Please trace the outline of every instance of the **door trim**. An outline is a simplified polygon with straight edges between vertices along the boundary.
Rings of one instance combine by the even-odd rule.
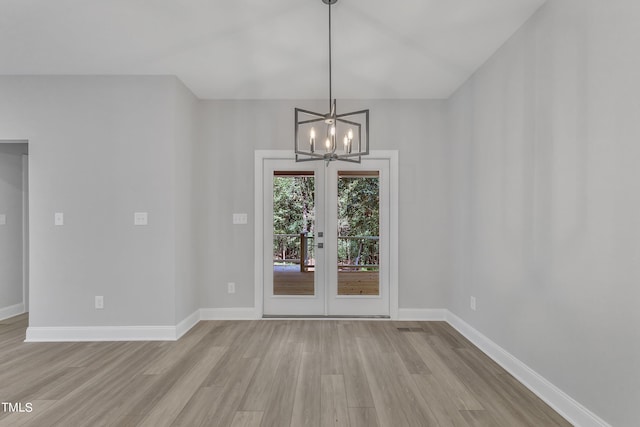
[[[294,153],[289,150],[255,150],[254,159],[254,297],[254,305],[257,317],[262,318],[264,311],[263,292],[264,256],[263,252],[264,244],[264,230],[263,223],[264,195],[263,176],[265,160],[294,160]],[[390,252],[389,267],[389,313],[392,320],[398,320],[399,303],[398,294],[399,289],[398,278],[399,273],[398,258],[399,241],[398,236],[398,201],[399,177],[398,164],[399,154],[397,150],[372,150],[367,158],[389,160],[390,176],[390,207],[389,230],[389,248]]]
[[[29,312],[29,171],[29,167],[28,154],[22,154],[22,213],[23,227],[22,231],[23,245],[23,294],[24,312]]]

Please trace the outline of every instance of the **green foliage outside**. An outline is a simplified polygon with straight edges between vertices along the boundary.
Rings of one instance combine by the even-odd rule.
[[[342,177],[338,180],[338,262],[342,265],[378,265],[379,207],[379,182],[378,178]],[[292,237],[274,236],[274,260],[282,261],[300,259],[299,248],[300,243],[299,234],[305,231],[309,237],[308,245],[309,249],[308,258],[313,258],[313,243],[315,216],[314,177],[294,177],[276,176],[274,180],[273,207],[274,217],[274,235],[297,235]]]
[[[345,237],[338,240],[338,263],[344,265],[378,265],[379,244],[377,239],[365,238],[367,237],[379,237],[379,178],[350,177],[341,177],[338,181],[338,236]],[[357,238],[346,238],[347,237],[359,237]]]
[[[300,234],[301,232],[314,233],[313,227],[315,220],[314,177],[297,177],[275,176],[274,181],[273,201],[274,223],[274,234]]]
[[[287,260],[300,259],[300,233],[306,232],[308,236],[314,236],[315,208],[314,177],[303,176],[299,177],[275,176],[273,183],[273,211],[274,233],[274,259],[286,264]],[[313,239],[308,239],[309,250],[306,257],[313,257]],[[296,235],[294,236],[275,236],[277,235]]]

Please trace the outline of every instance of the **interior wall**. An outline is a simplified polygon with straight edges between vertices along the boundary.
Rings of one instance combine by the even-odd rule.
[[[4,215],[4,224],[0,223],[0,310],[24,303],[23,292],[23,174],[22,155],[27,152],[27,143],[3,143],[0,139],[0,215]]]
[[[196,280],[196,270],[195,237],[197,233],[195,226],[195,213],[194,206],[196,198],[194,192],[195,171],[194,166],[195,147],[197,138],[197,110],[199,103],[197,99],[187,87],[176,79],[175,84],[175,138],[174,155],[175,177],[175,200],[174,204],[176,212],[175,225],[175,263],[176,267],[175,282],[176,289],[175,293],[176,325],[200,308],[199,291]]]
[[[294,129],[293,116],[294,106],[324,112],[328,101],[281,101],[202,101],[200,111],[200,140],[197,152],[197,169],[200,173],[196,182],[199,241],[198,253],[199,261],[198,280],[202,287],[201,306],[213,308],[254,307],[253,213],[254,209],[254,150],[259,149],[273,149],[292,150]],[[450,247],[449,229],[448,148],[445,139],[444,103],[440,101],[390,100],[338,101],[338,111],[353,111],[369,107],[371,116],[371,149],[399,149],[399,247],[399,308],[441,308],[446,306],[449,277],[448,251]],[[233,212],[249,214],[248,225],[232,225]],[[236,294],[227,294],[227,282],[236,282]]]
[[[176,79],[172,77],[140,77],[36,76],[4,77],[0,78],[0,138],[28,139],[30,152],[31,228],[30,326],[106,326],[175,325],[176,312],[175,289],[176,160],[175,129]],[[135,227],[133,223],[134,212],[149,212],[149,225]],[[96,295],[104,295],[104,310],[95,310],[93,300]],[[54,226],[54,212],[64,212],[65,226]]]
[[[637,404],[640,400],[640,312],[635,305],[640,296],[640,148],[640,104],[636,95],[640,92],[640,57],[637,52],[640,35],[640,3],[629,0],[610,1],[552,0],[542,7],[527,24],[452,97],[448,104],[452,168],[454,258],[450,310],[613,426],[637,426]],[[477,297],[477,311],[470,310],[470,296]]]

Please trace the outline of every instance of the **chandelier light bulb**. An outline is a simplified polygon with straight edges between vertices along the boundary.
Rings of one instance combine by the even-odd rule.
[[[330,134],[331,136],[335,136],[336,132],[336,130],[335,126],[331,126],[330,129]]]
[[[351,129],[349,129],[347,135],[347,136],[349,140],[353,140],[353,130]]]
[[[346,154],[348,152],[349,140],[348,136],[346,134],[343,141],[344,143],[344,150]]]
[[[312,154],[315,150],[315,139],[316,135],[315,130],[314,128],[311,128],[310,133],[310,151]]]

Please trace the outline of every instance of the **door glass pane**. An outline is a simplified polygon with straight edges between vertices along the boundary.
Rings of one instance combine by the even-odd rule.
[[[315,180],[313,171],[274,171],[273,183],[273,295],[315,295],[315,258],[314,243],[315,221]]]
[[[380,226],[379,205],[379,171],[338,171],[338,253],[337,257],[338,269],[338,295],[379,295],[379,230]]]

